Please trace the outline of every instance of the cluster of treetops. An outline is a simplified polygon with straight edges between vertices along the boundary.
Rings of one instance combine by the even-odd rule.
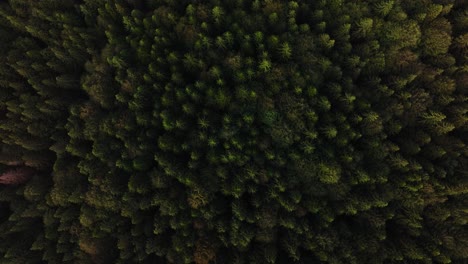
[[[10,0],[0,3],[0,264],[79,263],[167,263],[182,264],[343,263],[468,263],[468,3],[464,0],[328,0],[306,1],[259,0],[205,1],[175,0]]]

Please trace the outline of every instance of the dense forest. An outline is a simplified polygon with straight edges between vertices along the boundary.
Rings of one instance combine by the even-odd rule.
[[[295,0],[207,0],[8,0],[0,2],[0,264],[81,263],[164,263],[185,264],[340,263],[468,263],[468,2],[464,0]]]

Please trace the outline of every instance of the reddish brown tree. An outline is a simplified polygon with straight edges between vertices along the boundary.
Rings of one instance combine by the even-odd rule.
[[[11,185],[17,185],[21,184],[25,182],[31,178],[34,172],[34,169],[27,167],[18,167],[20,168],[11,169],[5,172],[1,175],[0,176],[0,184]]]

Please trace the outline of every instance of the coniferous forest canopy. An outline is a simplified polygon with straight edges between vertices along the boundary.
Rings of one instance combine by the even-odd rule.
[[[0,2],[0,264],[59,263],[193,263],[197,264],[286,263],[468,263],[468,3],[464,0],[323,0],[311,1],[255,0],[205,1],[171,0],[9,0]]]

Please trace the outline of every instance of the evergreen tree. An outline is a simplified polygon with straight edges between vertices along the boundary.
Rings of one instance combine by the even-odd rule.
[[[11,0],[0,3],[0,177],[0,263],[427,263],[463,263],[468,259],[466,223],[467,119],[467,4],[462,0],[282,1],[152,1],[130,0],[39,1]]]

